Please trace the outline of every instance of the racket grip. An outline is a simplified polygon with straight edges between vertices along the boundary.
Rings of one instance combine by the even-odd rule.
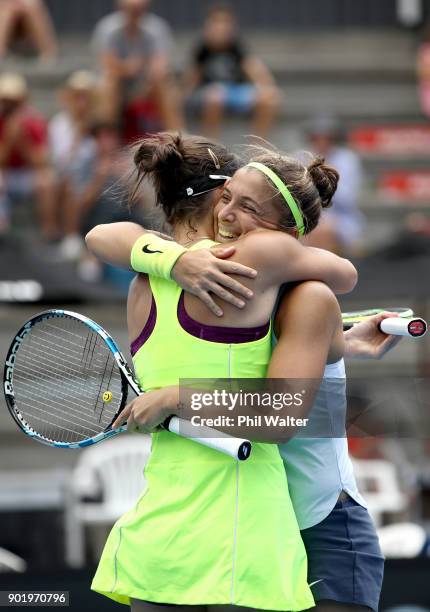
[[[163,423],[163,427],[167,430],[178,435],[189,438],[198,443],[228,455],[237,460],[243,461],[248,459],[251,453],[252,445],[250,441],[234,437],[211,428],[203,426],[194,426],[188,421],[175,416],[171,416]]]
[[[393,335],[406,336],[414,338],[418,338],[424,336],[427,330],[427,322],[420,318],[409,318],[393,317],[384,319],[379,325],[380,330],[384,333]]]

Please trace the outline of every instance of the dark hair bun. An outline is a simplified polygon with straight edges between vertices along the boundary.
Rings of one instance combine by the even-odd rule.
[[[179,136],[176,137],[168,135],[161,135],[142,139],[134,154],[134,162],[139,172],[144,173],[160,172],[167,173],[178,168],[183,161],[183,156],[180,150],[181,140]]]
[[[316,156],[311,162],[307,168],[308,171],[317,189],[321,199],[321,204],[324,209],[331,205],[333,197],[337,188],[339,178],[339,174],[335,168],[326,164],[324,158],[320,156]]]
[[[136,146],[134,152],[134,162],[137,170],[139,182],[145,177],[149,177],[153,184],[156,192],[158,201],[165,207],[165,211],[168,217],[170,211],[175,204],[178,196],[177,191],[177,183],[181,182],[182,168],[184,159],[183,148],[183,143],[180,135],[175,135],[167,133],[161,133],[156,135],[143,138]]]

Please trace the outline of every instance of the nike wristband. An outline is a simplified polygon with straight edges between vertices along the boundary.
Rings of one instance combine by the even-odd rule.
[[[166,240],[152,233],[146,233],[139,237],[132,248],[130,261],[132,269],[136,271],[145,273],[171,281],[171,272],[177,260],[187,249],[173,241]]]

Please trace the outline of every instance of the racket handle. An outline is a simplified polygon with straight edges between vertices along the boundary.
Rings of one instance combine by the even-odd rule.
[[[189,438],[196,442],[213,449],[224,453],[238,460],[243,461],[248,459],[251,453],[252,445],[250,441],[244,439],[240,439],[217,431],[209,427],[192,425],[190,421],[185,420],[175,416],[171,416],[163,423],[163,427],[167,430],[178,435]]]
[[[405,336],[416,338],[422,337],[427,332],[427,322],[420,318],[408,318],[394,317],[385,319],[378,325],[381,331],[386,334]]]

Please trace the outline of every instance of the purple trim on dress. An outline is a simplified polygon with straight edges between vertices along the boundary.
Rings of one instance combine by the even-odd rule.
[[[267,335],[270,326],[270,322],[258,327],[249,328],[227,327],[216,326],[200,323],[191,318],[185,310],[184,297],[184,292],[182,292],[179,300],[177,314],[179,323],[184,330],[191,335],[206,341],[230,344],[235,344],[255,341]]]
[[[147,321],[144,327],[139,335],[131,344],[130,350],[132,357],[133,357],[148,339],[154,329],[156,322],[157,314],[156,303],[154,298],[152,295],[152,299],[150,313]]]

